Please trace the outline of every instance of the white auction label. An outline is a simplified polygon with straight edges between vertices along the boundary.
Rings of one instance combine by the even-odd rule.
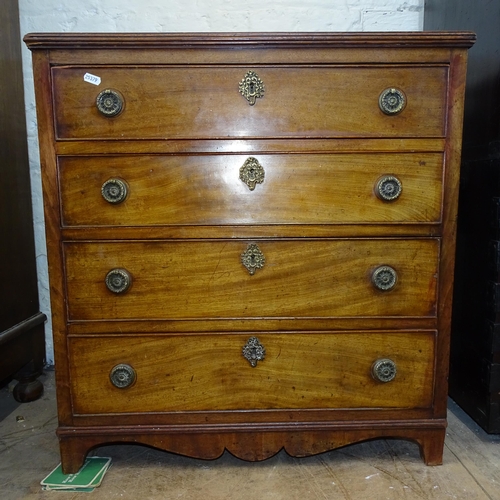
[[[97,76],[93,75],[89,73],[86,73],[84,76],[84,81],[96,85],[100,85],[101,81],[101,78]]]

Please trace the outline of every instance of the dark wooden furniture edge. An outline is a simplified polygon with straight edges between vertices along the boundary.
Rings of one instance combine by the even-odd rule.
[[[0,333],[0,346],[5,343],[10,341],[41,324],[45,322],[47,318],[45,314],[38,312],[38,313],[16,325]]]
[[[0,381],[13,374],[13,378],[18,381],[13,390],[13,395],[17,402],[30,402],[39,398],[43,393],[43,385],[38,378],[42,373],[45,356],[45,346],[44,323],[47,318],[45,314],[38,312],[38,313],[14,326],[0,333],[0,348],[11,354],[8,359],[4,359],[0,371]],[[26,344],[34,346],[30,351],[25,349]],[[21,365],[21,369],[16,369]]]
[[[293,47],[297,45],[303,48],[306,44],[313,47],[340,47],[344,48],[361,47],[403,47],[407,45],[413,47],[471,47],[477,38],[473,32],[430,32],[425,32],[335,33],[324,32],[240,33],[55,33],[31,33],[24,36],[24,41],[30,49],[79,49],[104,47],[109,50],[113,48],[162,47],[203,47],[212,48],[226,45],[234,48],[239,45],[244,46]]]

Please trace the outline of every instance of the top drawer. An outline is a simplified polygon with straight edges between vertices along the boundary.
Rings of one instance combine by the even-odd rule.
[[[446,94],[448,75],[448,66],[378,66],[318,66],[314,67],[280,66],[235,67],[231,66],[56,67],[52,69],[56,132],[57,139],[151,139],[188,138],[329,137],[441,137],[445,135]],[[384,89],[400,89],[405,100],[404,108],[397,114],[386,114],[380,109],[379,100]],[[107,88],[116,91],[123,102],[119,114],[111,116],[99,112],[96,102],[98,95]],[[264,87],[263,94],[252,105],[240,91],[240,85],[249,71],[254,71]],[[100,77],[100,85],[94,85],[83,80],[86,73]]]

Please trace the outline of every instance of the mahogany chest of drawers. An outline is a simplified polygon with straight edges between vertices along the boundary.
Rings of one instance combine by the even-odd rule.
[[[109,442],[136,442],[199,458],[217,458],[225,449],[245,460],[262,460],[282,450],[299,457],[368,439],[390,437],[417,441],[426,464],[441,464],[445,433],[450,313],[466,52],[475,39],[471,33],[405,33],[365,34],[283,33],[279,34],[31,34],[24,38],[33,55],[49,256],[62,463],[66,472],[76,472],[90,448]]]

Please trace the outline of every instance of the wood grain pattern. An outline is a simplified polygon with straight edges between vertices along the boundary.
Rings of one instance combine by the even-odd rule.
[[[320,317],[339,316],[435,316],[439,240],[365,240],[262,241],[258,244],[266,260],[264,267],[251,276],[241,262],[241,256],[250,242],[238,241],[74,243],[65,245],[65,252],[69,316],[70,320],[181,318],[185,319],[208,318]],[[132,277],[132,285],[126,293],[118,294],[109,291],[104,282],[105,275],[113,268],[125,268]],[[382,265],[392,266],[398,274],[398,282],[393,290],[381,292],[372,285],[371,277],[373,270]]]
[[[68,226],[143,226],[169,224],[195,225],[275,224],[396,223],[437,223],[441,220],[443,158],[441,154],[301,154],[251,155],[258,160],[265,172],[264,182],[251,191],[239,178],[239,170],[249,155],[185,156],[141,156],[59,157],[59,165],[63,225]],[[392,202],[384,202],[375,195],[376,184],[382,175],[395,175],[402,183],[403,194]],[[114,205],[105,201],[101,194],[101,186],[110,178],[119,178],[127,183],[129,194],[124,202]]]
[[[242,349],[250,335],[228,335],[144,336],[71,338],[69,354],[73,369],[71,381],[75,414],[195,411],[284,409],[293,408],[398,408],[429,407],[431,403],[434,368],[434,332],[412,334],[410,343],[407,334],[358,332],[329,334],[258,334],[259,341],[265,346],[266,357],[253,368],[242,354]],[[119,363],[128,363],[137,373],[136,383],[129,388],[119,389],[112,385],[109,378],[110,370]],[[391,383],[376,382],[371,375],[371,367],[375,360],[389,356],[397,365],[397,376]]]
[[[445,133],[445,97],[448,67],[398,67],[386,66],[375,68],[333,66],[329,68],[285,67],[198,67],[190,65],[183,67],[115,68],[86,66],[82,68],[54,68],[52,72],[54,91],[57,138],[62,139],[95,138],[133,139],[217,138],[361,136],[382,137],[442,137]],[[116,117],[108,118],[101,115],[94,104],[101,88],[111,88],[120,92],[125,100],[124,110]],[[378,102],[381,91],[391,87],[403,88],[407,98],[405,113],[388,117],[380,111]],[[265,95],[252,107],[239,92],[238,85],[249,69],[255,70],[265,84]],[[88,72],[100,77],[103,85],[99,89],[83,80],[83,75]]]
[[[63,455],[69,468],[77,470],[83,461],[89,447],[93,448],[109,442],[118,443],[136,443],[152,446],[186,456],[207,459],[218,459],[226,450],[239,459],[250,461],[266,460],[284,449],[290,456],[303,457],[316,454],[362,441],[380,438],[394,438],[414,441],[419,445],[422,457],[426,465],[441,465],[445,434],[444,429],[445,421],[416,421],[413,426],[399,426],[392,422],[375,422],[369,421],[356,427],[340,425],[335,422],[326,422],[318,429],[297,425],[284,431],[274,431],[259,429],[233,429],[226,431],[213,428],[211,433],[200,433],[192,429],[188,429],[153,426],[138,426],[131,428],[111,426],[106,429],[97,427],[88,429],[74,428],[59,428],[57,432]]]

